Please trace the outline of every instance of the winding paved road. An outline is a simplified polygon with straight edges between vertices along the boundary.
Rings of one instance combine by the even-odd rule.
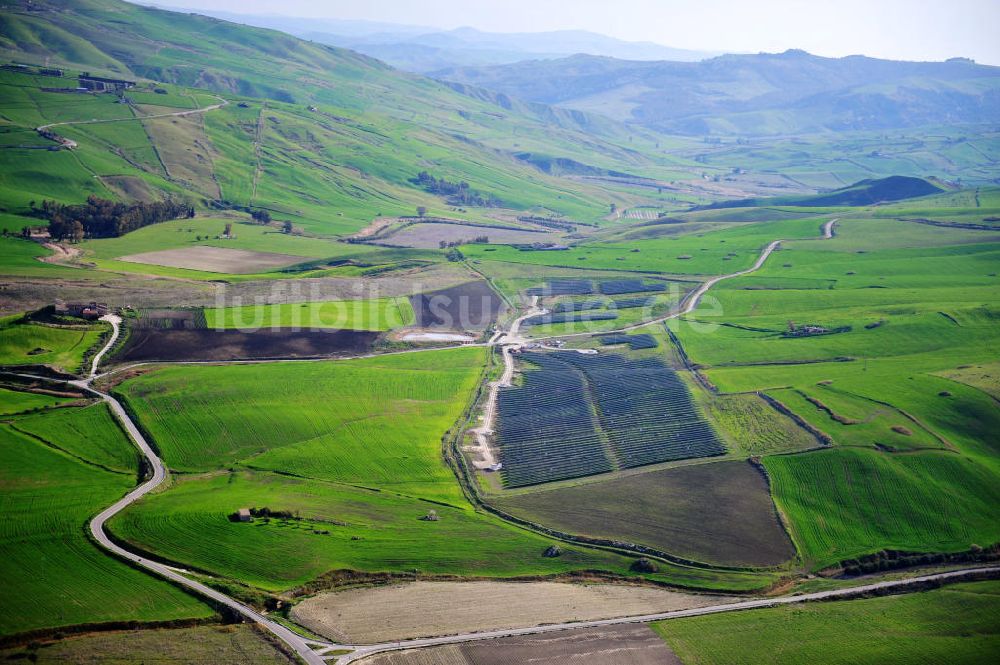
[[[106,344],[93,359],[89,376],[85,379],[70,383],[99,397],[107,403],[130,437],[146,459],[153,472],[151,477],[91,520],[89,527],[91,534],[100,546],[112,553],[160,576],[178,583],[215,603],[226,607],[263,626],[293,649],[309,665],[322,665],[325,661],[310,645],[331,648],[338,646],[327,642],[309,641],[253,609],[199,582],[190,579],[174,568],[131,552],[112,541],[105,530],[105,525],[108,520],[162,484],[167,476],[166,468],[117,399],[92,387],[100,361],[119,338],[121,320],[118,316],[108,315],[100,319],[112,324],[113,334]]]

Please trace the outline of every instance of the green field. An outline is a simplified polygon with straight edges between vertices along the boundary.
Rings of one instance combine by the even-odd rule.
[[[11,316],[0,319],[0,365],[48,364],[69,372],[75,372],[79,370],[86,352],[96,345],[107,324],[102,323],[89,326],[59,327],[44,325],[21,323],[20,316]]]
[[[43,409],[67,401],[63,398],[45,394],[17,391],[0,388],[0,415],[7,415]]]
[[[92,515],[118,499],[135,485],[135,474],[110,472],[97,465],[106,456],[93,445],[79,443],[64,422],[41,426],[41,419],[73,409],[61,409],[0,425],[0,507],[5,517],[0,532],[0,558],[5,579],[5,592],[0,599],[0,633],[6,634],[85,623],[168,620],[212,616],[212,609],[172,586],[124,564],[102,552],[85,536],[85,525]],[[128,450],[132,446],[104,411],[97,411],[76,422],[93,428],[101,435],[100,445]],[[51,446],[15,430],[23,426],[52,436]],[[76,456],[57,450],[54,446],[73,451]]]
[[[408,298],[388,298],[373,300],[333,301],[219,308],[205,309],[207,328],[250,328],[269,327],[328,328],[385,331],[413,324],[414,314]]]
[[[967,551],[973,544],[983,546],[1000,541],[1000,490],[995,463],[981,462],[947,452],[928,452],[912,455],[894,455],[861,449],[837,449],[764,458],[778,506],[791,522],[793,537],[801,554],[812,566],[821,567],[881,549],[942,552]]]
[[[939,589],[901,596],[802,604],[667,621],[655,624],[654,629],[663,637],[685,665],[727,665],[731,663],[750,665],[793,664],[816,662],[845,665],[862,662],[898,665],[934,662],[967,663],[991,663],[1000,645],[1000,583],[990,581],[954,584]]]
[[[83,408],[62,408],[19,418],[9,426],[83,462],[111,471],[135,475],[138,471],[138,452],[132,445],[124,445],[123,432],[112,416],[106,404],[99,402]],[[73,436],[66,436],[69,431]]]
[[[455,423],[478,381],[484,360],[483,349],[470,348],[343,361],[165,368],[129,381],[118,388],[156,443],[166,463],[173,469],[189,472],[209,472],[239,464],[256,469],[279,471],[326,481],[377,487],[443,501],[461,501],[461,493],[452,473],[441,457],[442,435]]]
[[[820,235],[821,219],[800,219],[741,226],[702,233],[625,241],[608,240],[578,244],[565,251],[524,251],[505,246],[469,245],[462,250],[470,259],[536,265],[569,267],[587,270],[628,271],[673,274],[711,275],[734,272],[748,268],[754,263],[765,246],[775,239],[813,238]]]

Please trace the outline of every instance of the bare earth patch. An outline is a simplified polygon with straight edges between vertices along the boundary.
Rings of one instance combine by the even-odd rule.
[[[647,614],[723,603],[733,599],[717,596],[687,594],[653,588],[618,585],[587,585],[547,582],[508,583],[504,582],[416,582],[409,584],[326,593],[304,600],[292,609],[291,618],[317,633],[336,641],[351,643],[374,643],[411,638],[534,626],[543,624]]]
[[[563,665],[591,663],[605,665],[680,665],[681,662],[664,641],[645,625],[622,625],[603,628],[592,628],[529,636],[504,638],[464,644],[382,654],[364,660],[365,665],[507,665],[511,663],[531,663],[537,665]]]
[[[404,247],[428,249],[438,248],[441,242],[470,242],[480,237],[487,237],[491,244],[528,244],[558,241],[562,234],[528,229],[498,228],[473,225],[466,225],[428,222],[413,224],[380,240],[382,244]]]
[[[121,261],[228,274],[251,274],[264,272],[302,262],[305,258],[286,254],[201,246],[196,247],[148,252],[118,257]]]

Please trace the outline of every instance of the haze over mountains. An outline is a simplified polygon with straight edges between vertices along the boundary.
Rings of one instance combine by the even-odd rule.
[[[783,134],[821,131],[882,130],[927,125],[1000,122],[1000,67],[983,66],[962,58],[940,63],[899,62],[865,57],[825,58],[792,49],[780,54],[726,55],[695,63],[626,61],[583,54],[556,60],[524,62],[501,66],[453,68],[432,73],[436,78],[499,91],[519,98],[601,113],[622,121],[642,124],[663,131],[686,134]]]
[[[428,27],[366,21],[292,18],[279,16],[243,14],[220,11],[197,10],[198,13],[238,23],[280,30],[316,42],[350,49],[374,57],[400,69],[421,73],[458,66],[507,64],[532,59],[555,59],[582,53],[632,60],[654,60],[699,61],[718,53],[673,48],[650,42],[630,42],[583,30],[567,30],[526,33],[501,33],[487,32],[468,27],[446,30]]]
[[[461,93],[482,95],[471,88],[481,88],[514,98],[598,114],[620,121],[674,134],[758,136],[857,130],[883,131],[908,127],[1000,122],[1000,67],[984,66],[959,57],[945,62],[902,62],[858,56],[824,58],[797,49],[775,54],[724,55],[672,48],[647,42],[627,42],[591,32],[572,30],[532,33],[491,33],[469,28],[450,30],[378,22],[296,18],[216,12],[201,12],[231,21],[281,30],[312,41],[354,50],[399,68],[448,82]]]

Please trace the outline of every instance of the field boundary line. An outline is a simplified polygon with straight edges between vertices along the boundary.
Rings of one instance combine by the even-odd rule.
[[[647,623],[690,617],[781,606],[807,602],[845,600],[873,595],[892,595],[895,590],[905,591],[910,587],[917,587],[914,592],[936,587],[948,582],[959,582],[966,578],[973,580],[982,578],[991,579],[1000,577],[1000,566],[982,566],[931,574],[900,580],[888,580],[852,587],[788,596],[754,599],[705,607],[610,619],[551,624],[527,628],[479,632],[432,638],[417,639],[357,647],[353,653],[340,657],[336,662],[340,665],[345,665],[378,653],[511,637],[515,637],[586,628],[597,628],[617,625]]]

